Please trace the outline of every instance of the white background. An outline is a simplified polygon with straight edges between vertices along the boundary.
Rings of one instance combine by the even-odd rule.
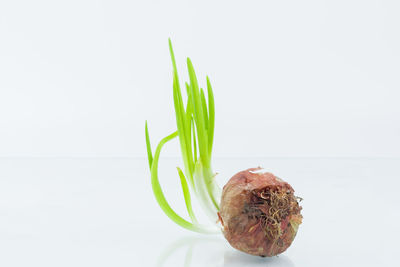
[[[294,1],[224,1],[128,0],[12,1],[0,0],[0,267],[36,266],[151,266],[242,266],[298,267],[329,266],[399,266],[398,245],[400,154],[400,2],[380,0]],[[201,84],[205,86],[205,74],[209,75],[215,92],[216,122],[213,165],[219,174],[215,177],[221,186],[237,171],[260,165],[289,182],[302,198],[304,220],[293,244],[282,256],[264,259],[249,256],[232,249],[221,236],[205,237],[183,230],[169,220],[159,208],[152,194],[149,172],[145,157],[144,122],[148,120],[153,145],[176,128],[173,108],[171,66],[167,38],[172,37],[181,78],[186,79],[186,57],[191,56]],[[178,214],[187,218],[175,166],[179,165],[179,147],[176,140],[164,150],[160,164],[160,179],[168,201]],[[199,204],[194,200],[196,216]]]
[[[0,157],[141,157],[145,156],[144,135],[144,120],[148,119],[153,145],[175,129],[173,111],[171,66],[166,38],[172,37],[181,77],[186,78],[186,57],[191,56],[201,84],[205,85],[205,73],[210,76],[215,93],[216,105],[216,119],[215,156],[227,157],[400,157],[400,81],[399,77],[400,65],[400,3],[396,1],[208,1],[136,1],[132,0],[124,1],[39,1],[0,1]],[[164,155],[176,156],[180,154],[176,146],[169,146]]]

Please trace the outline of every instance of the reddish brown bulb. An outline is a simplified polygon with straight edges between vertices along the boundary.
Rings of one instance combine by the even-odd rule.
[[[223,227],[223,232],[225,237],[234,248],[253,255],[266,256],[273,256],[282,253],[290,246],[296,235],[298,228],[302,221],[301,208],[298,203],[298,199],[294,194],[293,188],[286,182],[270,173],[262,172],[262,168],[252,168],[240,172],[233,176],[224,187],[222,195],[219,218]]]

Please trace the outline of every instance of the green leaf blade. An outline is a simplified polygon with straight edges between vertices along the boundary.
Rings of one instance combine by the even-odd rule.
[[[194,156],[194,162],[197,162],[197,152],[196,131],[194,123],[194,119],[192,117],[191,120],[193,131],[192,130],[193,134],[193,148],[194,152],[193,150]]]
[[[181,151],[186,172],[192,185],[193,185],[193,180],[192,175],[194,168],[194,163],[192,158],[191,141],[190,125],[187,121],[185,109],[183,103],[182,97],[177,70],[175,58],[174,54],[171,40],[169,38],[169,46],[170,52],[173,68],[173,91],[175,112],[176,116],[176,120],[181,148]]]
[[[191,202],[191,197],[189,188],[185,177],[182,171],[179,167],[177,167],[179,178],[180,176],[181,185],[183,193],[187,211],[188,211],[189,216],[191,219],[193,223],[197,223],[197,220],[193,211],[192,205]]]
[[[199,149],[200,157],[204,162],[205,166],[210,164],[208,154],[208,141],[205,124],[204,119],[204,115],[203,108],[201,103],[201,99],[197,79],[191,60],[187,57],[187,65],[189,74],[190,82],[190,93],[193,104],[194,116],[197,131],[198,145]]]
[[[215,109],[214,96],[211,84],[208,75],[207,77],[207,87],[208,99],[209,117],[208,136],[209,154],[211,158],[212,149],[213,145],[214,132],[215,124]]]
[[[151,171],[151,181],[153,192],[159,206],[170,219],[174,222],[182,227],[195,232],[204,233],[214,233],[214,230],[202,225],[196,224],[189,222],[176,213],[171,207],[167,201],[163,192],[160,184],[158,178],[158,163],[162,147],[167,143],[178,136],[178,132],[176,130],[175,132],[162,139],[158,145],[155,152],[152,166]]]
[[[209,123],[208,120],[208,112],[207,105],[205,97],[204,91],[201,87],[200,91],[200,95],[202,107],[203,114],[205,125],[205,129],[208,130]]]
[[[149,135],[147,120],[146,119],[145,126],[145,132],[146,144],[148,160],[150,170],[151,170],[153,159],[151,147]]]

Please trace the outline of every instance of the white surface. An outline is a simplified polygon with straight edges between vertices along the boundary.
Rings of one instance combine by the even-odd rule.
[[[249,158],[245,159],[214,159],[215,171],[219,172],[217,179],[222,184],[237,171],[250,167],[260,165],[291,183],[298,195],[304,198],[302,202],[304,221],[293,244],[282,256],[269,259],[248,256],[234,250],[219,236],[203,236],[186,231],[173,224],[158,207],[152,195],[146,161],[139,159],[0,159],[0,266],[8,267],[37,266],[43,267],[64,266],[271,266],[299,267],[328,266],[399,266],[398,245],[400,234],[398,230],[400,197],[398,193],[400,172],[400,159],[295,159]],[[163,158],[160,165],[161,179],[168,199],[181,215],[185,215],[182,203],[176,204],[182,199],[175,167],[178,161]]]
[[[204,86],[205,73],[209,74],[215,90],[216,105],[216,156],[370,156],[400,157],[400,109],[399,101],[400,43],[400,2],[395,0],[346,0],[328,1],[314,0],[294,1],[240,0],[165,1],[155,0],[73,0],[69,1],[31,0],[2,1],[0,8],[0,156],[24,157],[35,156],[56,157],[89,156],[144,156],[143,135],[144,120],[148,118],[152,137],[157,140],[175,129],[173,112],[171,67],[166,39],[172,36],[182,79],[186,77],[185,58],[190,56],[199,75],[199,79]],[[179,155],[176,150],[168,150],[169,155]]]

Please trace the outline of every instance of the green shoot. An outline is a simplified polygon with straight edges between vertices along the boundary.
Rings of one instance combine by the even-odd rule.
[[[190,193],[186,179],[182,171],[178,166],[177,168],[178,172],[181,182],[181,184],[184,196],[186,207],[189,215],[192,221],[192,222],[197,223],[197,220],[194,214],[191,203],[191,198]]]
[[[209,78],[207,76],[207,101],[204,91],[199,87],[196,75],[191,60],[187,58],[187,65],[190,82],[185,84],[187,96],[187,101],[185,107],[182,97],[176,63],[171,41],[169,39],[169,47],[173,70],[173,97],[176,120],[177,131],[162,139],[158,145],[153,157],[151,148],[147,121],[145,127],[146,145],[149,165],[151,173],[152,188],[156,199],[159,205],[166,215],[173,221],[184,228],[197,232],[207,233],[215,231],[215,224],[212,228],[199,224],[194,214],[190,195],[191,191],[195,193],[196,197],[204,211],[209,217],[214,224],[217,220],[217,213],[219,210],[219,199],[221,190],[216,183],[214,177],[211,167],[211,151],[212,153],[215,118],[214,96]],[[186,206],[191,222],[186,220],[176,213],[168,203],[164,195],[158,180],[158,162],[163,145],[176,137],[179,137],[180,148],[185,172],[177,167]]]
[[[146,120],[145,127],[146,144],[147,149],[148,161],[150,169],[151,169],[153,159],[152,154],[151,146],[150,141],[147,122]]]

